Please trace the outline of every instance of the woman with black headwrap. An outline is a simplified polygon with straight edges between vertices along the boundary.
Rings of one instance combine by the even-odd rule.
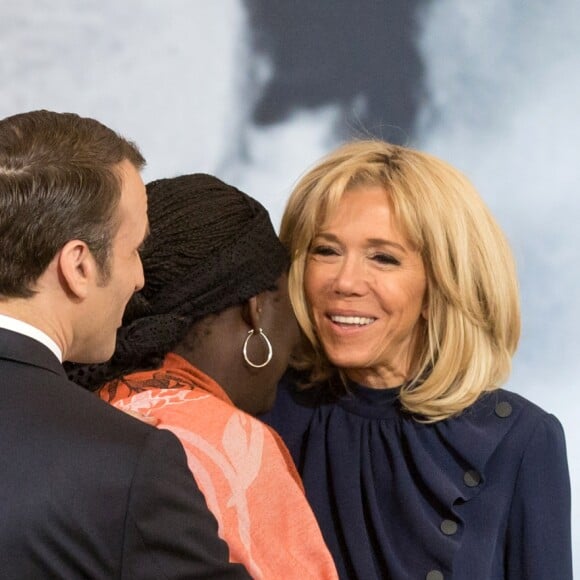
[[[219,524],[220,535],[229,543],[231,560],[243,563],[254,578],[336,578],[335,569],[286,448],[274,432],[252,416],[268,410],[274,401],[277,383],[286,368],[291,351],[298,338],[298,329],[289,300],[287,286],[288,258],[273,229],[267,212],[256,200],[210,175],[196,174],[155,181],[147,186],[150,234],[141,252],[146,286],[132,298],[119,331],[115,355],[108,364],[70,369],[70,376],[77,382],[93,390],[98,388],[100,397],[124,411],[141,415],[174,432],[182,441],[191,470]]]

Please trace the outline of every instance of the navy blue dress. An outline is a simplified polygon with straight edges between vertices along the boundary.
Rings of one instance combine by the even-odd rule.
[[[306,492],[342,579],[379,579],[476,580],[510,579],[531,580],[567,580],[572,578],[570,515],[570,486],[563,429],[557,419],[518,395],[501,389],[484,395],[460,416],[433,424],[421,424],[400,409],[397,389],[376,390],[350,383],[350,394],[334,397],[328,387],[318,386],[301,392],[296,388],[297,376],[289,372],[282,381],[274,410],[262,418],[276,429],[287,444],[303,478]]]

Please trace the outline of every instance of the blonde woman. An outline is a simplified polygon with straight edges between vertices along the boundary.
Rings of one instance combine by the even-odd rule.
[[[557,419],[520,396],[499,388],[508,376],[521,329],[516,274],[512,255],[502,232],[470,182],[453,167],[425,153],[373,140],[346,144],[321,161],[300,180],[290,198],[282,221],[281,238],[292,256],[289,284],[291,299],[304,336],[301,352],[283,381],[274,410],[266,417],[287,443],[304,481],[305,489],[342,578],[441,579],[571,579],[570,488],[563,429]]]

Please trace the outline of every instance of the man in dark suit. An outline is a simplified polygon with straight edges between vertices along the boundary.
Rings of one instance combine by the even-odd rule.
[[[135,146],[96,121],[74,115],[37,111],[0,120],[0,579],[72,578],[249,578],[244,568],[228,563],[228,550],[217,534],[217,525],[187,467],[184,452],[174,436],[121,413],[67,380],[61,361],[94,362],[106,360],[113,354],[116,333],[129,297],[144,284],[139,249],[148,232],[146,192],[139,173],[145,161]]]

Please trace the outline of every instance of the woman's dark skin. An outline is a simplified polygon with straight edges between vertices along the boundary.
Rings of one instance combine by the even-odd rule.
[[[270,409],[275,399],[277,383],[286,368],[289,356],[299,337],[298,327],[289,300],[287,288],[287,277],[284,273],[277,282],[277,288],[254,296],[241,305],[230,307],[217,314],[209,315],[194,324],[185,339],[172,350],[216,381],[226,392],[235,406],[255,416]],[[271,342],[273,353],[272,360],[264,368],[253,368],[246,363],[242,355],[242,348],[250,330],[254,329],[255,333],[249,341],[247,352],[249,360],[259,365],[267,359],[266,343],[257,334],[260,327]]]

